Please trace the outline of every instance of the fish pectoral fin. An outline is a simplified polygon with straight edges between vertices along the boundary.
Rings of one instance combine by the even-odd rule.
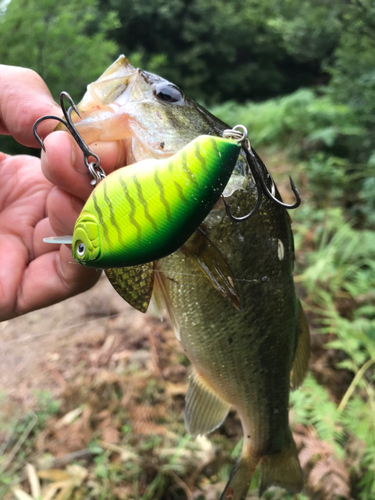
[[[260,498],[267,488],[273,485],[282,487],[294,494],[300,492],[303,487],[303,477],[301,468],[299,463],[296,446],[291,435],[290,445],[287,448],[278,453],[270,455],[266,455],[261,462],[260,471],[259,496]]]
[[[290,380],[291,388],[294,389],[298,388],[302,383],[307,373],[309,363],[310,351],[310,342],[309,327],[303,310],[300,303],[300,330],[299,335],[297,341],[297,345],[294,359],[290,376]]]
[[[184,420],[187,431],[193,436],[203,435],[213,431],[222,424],[226,417],[231,405],[221,399],[210,389],[202,378],[194,371],[191,376],[189,388],[187,392],[184,413]]]
[[[199,267],[217,291],[232,304],[235,309],[240,310],[240,299],[234,276],[229,266],[221,252],[217,247],[208,237],[202,228],[198,228],[192,237],[185,243],[181,249],[182,251],[195,259],[199,265]]]
[[[169,297],[165,283],[165,275],[156,268],[155,269],[155,277],[154,286],[153,301],[157,311],[161,316],[163,308],[165,308],[167,312],[173,329],[176,337],[179,341],[181,340],[180,329],[172,302]]]
[[[105,272],[111,284],[121,297],[134,308],[144,313],[147,311],[152,295],[154,284],[154,275],[153,262],[150,263],[128,267],[105,269]]]

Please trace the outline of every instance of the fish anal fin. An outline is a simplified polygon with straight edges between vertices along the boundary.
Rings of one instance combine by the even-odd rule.
[[[271,455],[267,455],[262,459],[260,469],[259,498],[265,492],[267,488],[273,485],[282,487],[294,494],[300,492],[303,487],[303,477],[301,468],[299,463],[296,446],[292,437],[288,447],[280,452]]]
[[[217,247],[208,237],[202,228],[200,227],[189,240],[185,243],[181,249],[184,253],[194,258],[198,263],[200,268],[204,274],[209,280],[213,286],[235,309],[240,310],[240,299],[234,276],[229,266],[221,252]]]
[[[250,452],[249,441],[245,440],[241,455],[239,457],[236,463],[233,467],[228,481],[220,497],[220,500],[245,500],[253,477],[257,466],[259,462],[259,458],[252,456]]]
[[[117,268],[113,268],[105,269],[105,272],[110,282],[119,295],[128,303],[133,307],[143,313],[147,311],[152,295],[154,284],[154,277],[153,262],[136,266]]]
[[[299,335],[297,341],[297,345],[294,359],[291,372],[290,379],[291,388],[294,389],[298,388],[302,383],[306,375],[308,369],[310,353],[310,342],[309,327],[303,310],[300,304],[300,330]]]
[[[184,414],[185,425],[188,432],[193,436],[203,435],[213,431],[222,424],[226,417],[230,408],[229,404],[218,397],[208,386],[198,373],[195,370],[191,376],[189,388],[187,392]]]
[[[176,337],[180,341],[181,339],[180,334],[180,330],[179,325],[172,302],[169,297],[169,296],[165,282],[166,277],[163,272],[160,272],[157,268],[157,264],[155,263],[154,283],[154,287],[153,300],[157,311],[161,315],[163,307],[165,308],[169,317],[170,321]]]

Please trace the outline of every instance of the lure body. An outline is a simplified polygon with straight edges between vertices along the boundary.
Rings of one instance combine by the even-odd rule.
[[[200,136],[170,158],[160,160],[148,159],[115,171],[98,184],[87,201],[76,223],[73,236],[73,257],[80,263],[89,267],[108,268],[138,265],[165,257],[182,246],[208,214],[219,198],[230,177],[239,155],[240,146],[235,140],[209,136]]]

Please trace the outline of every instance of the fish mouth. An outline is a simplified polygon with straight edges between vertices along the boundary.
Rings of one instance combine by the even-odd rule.
[[[84,115],[87,111],[92,112],[94,106],[101,107],[112,104],[117,101],[122,94],[126,91],[132,79],[136,78],[139,71],[133,67],[125,56],[121,55],[99,78],[98,80],[88,85],[86,94],[81,101],[78,106],[79,111]],[[118,102],[120,105],[124,103],[125,97]]]
[[[88,145],[98,142],[124,141],[124,146],[128,159],[125,164],[136,163],[145,159],[164,159],[176,153],[193,140],[200,135],[222,136],[222,132],[230,127],[193,100],[186,97],[176,85],[160,76],[133,67],[125,56],[121,55],[96,81],[88,85],[87,91],[78,106],[79,116],[72,112],[72,118],[81,136]]]
[[[196,103],[185,96],[178,87],[163,78],[143,70],[134,68],[125,56],[121,55],[96,81],[88,85],[86,93],[77,107],[80,115],[72,114],[72,118],[79,133],[88,145],[98,142],[121,142],[124,159],[121,167],[137,163],[146,159],[164,159],[173,155],[198,136],[207,134],[221,136],[222,130],[229,127],[213,116]],[[245,176],[233,176],[232,183],[225,191],[225,196],[230,196],[236,189],[242,189],[246,182]]]
[[[79,116],[73,112],[72,118],[78,131],[88,145],[97,142],[104,142],[122,140],[126,140],[130,135],[129,114],[123,112],[123,107],[127,102],[131,102],[137,82],[139,79],[138,71],[132,66],[125,56],[122,55],[105,71],[98,80],[88,85],[85,95],[77,106],[79,112]]]
[[[166,80],[141,70],[134,68],[125,56],[121,55],[101,76],[98,80],[88,85],[87,90],[83,98],[77,106],[80,116],[73,112],[72,118],[79,133],[88,145],[98,142],[122,141],[125,152],[125,166],[129,165],[148,158],[164,158],[170,156],[177,151],[167,151],[163,141],[160,137],[165,115],[161,115],[157,108],[161,106],[155,99],[153,89],[158,82]]]

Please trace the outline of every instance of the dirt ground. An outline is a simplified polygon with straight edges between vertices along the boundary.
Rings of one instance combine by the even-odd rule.
[[[93,289],[67,301],[4,323],[0,324],[0,459],[2,447],[7,451],[0,463],[0,498],[13,500],[17,489],[18,495],[31,494],[33,480],[41,483],[42,498],[49,498],[49,489],[57,488],[62,479],[72,485],[60,491],[58,498],[79,499],[83,498],[134,499],[201,499],[203,490],[206,499],[217,499],[225,484],[215,476],[223,461],[230,461],[230,453],[241,432],[241,425],[232,411],[228,419],[228,429],[217,435],[227,446],[215,445],[205,437],[194,440],[184,431],[182,414],[188,383],[189,365],[166,318],[161,319],[151,312],[145,315],[128,306],[103,276]],[[59,399],[60,407],[57,415],[50,415],[41,428],[32,419],[33,411],[38,405],[41,391],[47,391],[48,398]],[[21,438],[20,451],[14,429],[18,423],[28,427],[31,418],[31,428]],[[206,468],[208,475],[216,477],[215,484],[204,475],[201,487],[197,489],[195,483]],[[91,446],[94,442],[102,448],[99,456]],[[112,475],[109,481],[103,480],[103,474]],[[11,484],[1,482],[11,477]],[[77,459],[81,465],[71,465]],[[76,470],[81,476],[77,483]],[[1,417],[6,424],[2,428]]]
[[[147,316],[131,308],[114,290],[104,275],[95,287],[84,293],[63,302],[41,310],[32,312],[21,317],[0,323],[0,391],[24,409],[32,407],[35,402],[36,391],[49,390],[55,397],[64,389],[76,372],[77,366],[89,358],[95,357],[106,342],[110,344],[112,331],[125,331],[127,336],[141,336],[147,325]]]

